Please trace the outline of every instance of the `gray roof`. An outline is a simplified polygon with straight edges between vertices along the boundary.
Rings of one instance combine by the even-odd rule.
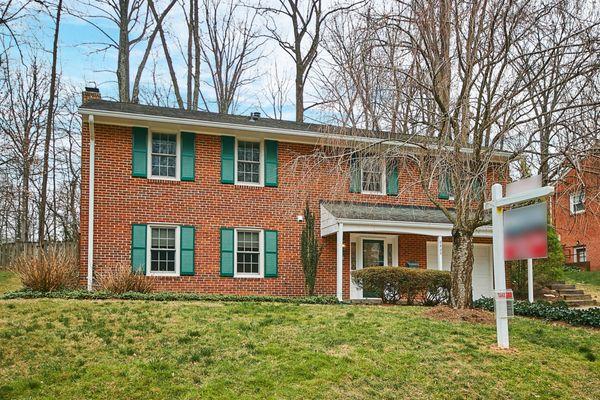
[[[226,123],[244,126],[260,127],[301,131],[308,131],[333,134],[350,134],[360,136],[399,140],[407,142],[414,142],[428,140],[427,138],[404,135],[387,132],[345,128],[333,125],[317,124],[305,122],[299,123],[294,121],[280,120],[262,117],[255,121],[251,121],[249,116],[225,114],[203,111],[192,111],[175,108],[162,107],[104,100],[90,100],[81,106],[81,111],[92,110],[154,116],[177,118],[220,123]]]
[[[342,219],[373,220],[410,222],[441,223],[450,223],[445,214],[439,209],[431,207],[368,204],[364,203],[332,202],[323,202],[322,204],[335,218]]]

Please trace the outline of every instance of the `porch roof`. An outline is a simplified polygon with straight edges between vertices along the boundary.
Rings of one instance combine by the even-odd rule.
[[[433,207],[389,205],[381,205],[361,203],[335,202],[321,202],[321,235],[325,236],[337,232],[339,224],[343,225],[343,232],[380,232],[417,234],[431,236],[451,236],[452,230],[452,224],[441,210]],[[475,236],[484,237],[491,237],[491,226],[484,226],[475,231]]]

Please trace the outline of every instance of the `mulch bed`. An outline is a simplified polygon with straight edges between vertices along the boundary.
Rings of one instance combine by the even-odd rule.
[[[483,324],[495,324],[495,318],[493,313],[479,309],[454,309],[450,307],[442,305],[440,305],[428,309],[422,314],[431,319],[452,322],[465,322]]]

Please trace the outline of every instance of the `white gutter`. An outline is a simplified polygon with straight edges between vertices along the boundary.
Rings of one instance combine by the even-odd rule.
[[[268,127],[258,125],[254,126],[224,122],[220,122],[183,118],[131,113],[119,111],[108,111],[104,110],[88,109],[81,107],[78,111],[82,114],[93,114],[97,116],[119,118],[150,122],[172,124],[177,124],[191,126],[199,126],[211,128],[241,130],[252,132],[274,134],[279,134],[317,139],[326,138],[347,141],[361,142],[367,144],[375,144],[383,142],[388,145],[393,146],[402,146],[412,148],[419,148],[424,147],[403,141],[393,140],[388,140],[380,138],[334,134],[331,133]],[[495,155],[505,157],[509,155],[507,152],[498,151],[494,151]],[[465,153],[472,153],[474,149],[468,148],[462,148],[461,151]],[[454,147],[445,145],[444,149],[451,151]],[[430,144],[429,149],[435,149],[438,147]]]
[[[93,289],[93,256],[94,234],[94,178],[95,156],[95,143],[94,120],[94,115],[90,114],[88,116],[88,122],[90,138],[89,157],[89,174],[88,219],[88,238],[87,261],[87,290],[90,291]]]

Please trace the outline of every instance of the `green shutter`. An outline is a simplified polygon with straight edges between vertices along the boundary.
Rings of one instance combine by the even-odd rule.
[[[146,244],[147,226],[143,224],[133,224],[132,227],[131,258],[132,272],[136,273],[145,274],[146,272]]]
[[[195,177],[195,134],[191,132],[181,132],[181,181],[194,181]]]
[[[398,195],[398,166],[396,160],[391,160],[386,167],[386,195]]]
[[[278,232],[273,230],[264,230],[264,245],[265,253],[264,266],[265,270],[264,275],[266,277],[277,277],[278,273]]]
[[[350,192],[355,193],[361,193],[361,173],[358,156],[356,153],[353,153],[350,160]]]
[[[227,184],[234,184],[234,176],[235,166],[234,168],[235,158],[234,154],[235,150],[235,137],[229,136],[221,136],[221,182]]]
[[[234,276],[234,229],[226,228],[221,228],[220,233],[220,275],[223,276],[230,277]]]
[[[275,187],[278,186],[278,142],[271,140],[265,140],[265,186]]]
[[[194,254],[195,232],[195,228],[192,226],[180,226],[180,275],[194,275]]]
[[[148,135],[148,129],[143,127],[134,127],[132,130],[132,176],[137,177],[147,177],[147,167]]]

